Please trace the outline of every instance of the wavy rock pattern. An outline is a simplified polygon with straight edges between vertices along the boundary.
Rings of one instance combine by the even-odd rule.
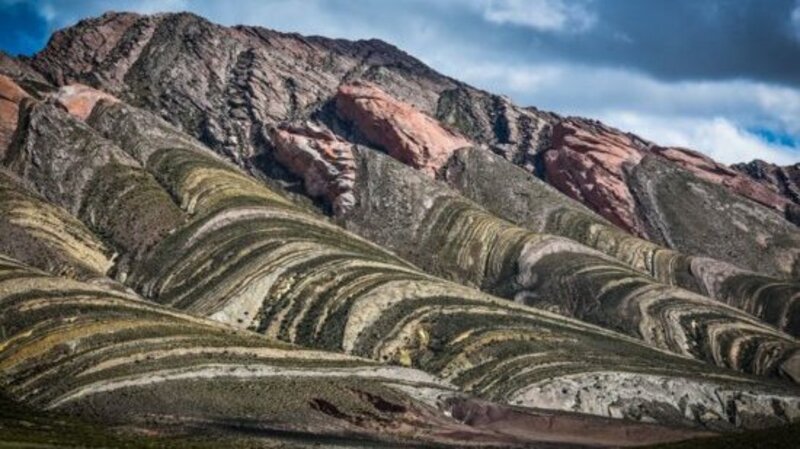
[[[431,405],[437,396],[453,395],[452,388],[419,371],[398,367],[385,367],[346,355],[305,350],[268,340],[143,302],[134,296],[33,271],[5,257],[0,257],[0,330],[0,366],[3,386],[11,396],[36,408],[64,412],[113,425],[137,425],[155,430],[203,425],[230,433],[316,429],[318,435],[335,435],[347,432],[351,435],[385,439],[398,438],[448,442],[447,433],[462,432],[479,440],[489,437],[449,419]]]
[[[0,236],[0,253],[11,254],[28,264],[59,275],[81,278],[99,277],[105,274],[111,267],[110,250],[88,229],[71,215],[27,191],[21,180],[4,170],[0,170]]]
[[[800,347],[792,337],[781,333],[743,312],[697,294],[663,284],[602,253],[565,238],[533,233],[496,217],[456,193],[397,162],[372,151],[358,151],[359,168],[356,186],[357,207],[344,218],[345,225],[371,240],[382,244],[433,272],[527,304],[551,310],[639,338],[654,346],[737,370],[771,376],[781,375],[800,382],[797,363],[800,358]]]
[[[451,186],[495,215],[538,233],[549,233],[569,238],[600,251],[666,284],[677,286],[717,299],[751,314],[796,337],[800,335],[800,327],[797,320],[800,315],[800,284],[751,272],[716,259],[686,255],[631,235],[612,225],[577,202],[563,196],[546,184],[523,170],[508,165],[503,159],[478,149],[464,149],[455,153],[444,172],[444,177]]]
[[[38,189],[39,193],[54,203],[72,212],[98,233],[108,237],[126,258],[136,257],[163,237],[183,220],[183,214],[152,176],[144,171],[135,159],[95,133],[87,126],[69,114],[50,104],[29,102],[23,114],[23,120],[18,131],[20,144],[15,146],[9,154],[7,162],[10,168]]]
[[[725,186],[725,198],[751,208],[745,197],[758,201],[780,195],[711,161],[702,160],[688,150],[657,147],[638,138],[587,120],[560,117],[530,108],[526,109],[438,74],[410,56],[381,41],[345,41],[285,34],[254,27],[225,28],[188,14],[141,16],[130,14],[108,14],[55,34],[46,50],[35,56],[30,64],[58,86],[77,82],[103,89],[135,105],[142,106],[177,125],[240,166],[291,193],[305,180],[290,176],[274,159],[268,130],[285,121],[313,119],[323,121],[338,132],[333,98],[341,85],[366,80],[393,98],[439,119],[532,173],[558,182],[611,220],[685,254],[695,252],[748,269],[774,276],[793,276],[794,255],[783,250],[799,246],[796,227],[772,223],[782,209],[761,208],[744,222],[729,210],[721,213],[717,238],[712,235],[685,242],[657,230],[674,227],[682,216],[665,215],[664,207],[649,214],[637,207],[638,200],[630,201],[637,193],[626,187],[628,159],[648,154]],[[740,232],[739,223],[750,229],[762,229],[760,240],[727,237]],[[436,160],[449,149],[429,149]],[[579,133],[556,132],[559,127],[580,129]],[[694,206],[689,215],[703,214],[703,207]],[[554,160],[548,172],[547,159]],[[647,217],[656,223],[642,223]],[[752,257],[759,252],[768,256]]]
[[[107,135],[123,148],[141,148],[144,142],[154,147],[146,165],[194,219],[163,240],[131,273],[127,283],[156,301],[291,342],[420,368],[484,397],[535,407],[541,400],[551,406],[564,394],[562,409],[600,414],[605,416],[654,419],[661,422],[700,423],[710,426],[746,425],[789,417],[756,411],[761,401],[784,400],[788,409],[795,409],[793,396],[783,396],[765,386],[749,383],[746,391],[761,390],[750,398],[737,393],[733,386],[746,380],[735,375],[654,350],[621,335],[542,311],[518,305],[425,274],[395,256],[291,204],[210,155],[187,148],[162,147],[175,139],[137,133],[132,129]],[[99,130],[118,130],[116,123],[142,113],[122,105],[100,104],[88,121]],[[626,366],[627,378],[606,391],[595,376],[621,366]],[[649,389],[660,383],[664,390],[654,390],[654,400],[639,401],[638,388],[646,383]],[[707,389],[720,396],[673,394],[678,384],[690,391]],[[561,387],[577,384],[599,389],[582,401],[583,391]],[[724,404],[729,400],[744,401],[734,417]]]

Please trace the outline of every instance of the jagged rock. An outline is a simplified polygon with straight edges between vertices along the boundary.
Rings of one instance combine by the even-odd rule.
[[[598,123],[573,119],[568,119],[554,125],[551,146],[544,154],[545,179],[559,190],[573,198],[584,203],[621,228],[641,236],[647,235],[643,224],[637,215],[636,204],[627,184],[626,172],[639,163],[642,157],[640,150],[642,143],[630,136],[607,128]]]
[[[338,137],[330,131],[311,124],[297,125],[285,125],[271,129],[270,133],[276,159],[296,175],[304,179],[306,192],[313,197],[322,197],[331,205],[336,215],[344,214],[353,206],[354,200],[352,192],[355,175],[355,169],[352,153],[352,144]]]
[[[515,105],[507,98],[464,87],[460,87],[442,92],[437,107],[436,115],[438,119],[458,130],[474,141],[486,144],[494,151],[513,163],[533,173],[540,170],[538,159],[541,153],[550,146],[550,138],[552,131],[552,125],[560,119],[557,115],[532,108],[522,108]]]
[[[82,21],[79,25],[55,33],[46,49],[35,56],[31,64],[58,85],[84,83],[156,112],[171,123],[177,124],[221,154],[228,156],[243,167],[255,168],[257,155],[264,151],[262,131],[287,120],[306,118],[332,97],[343,80],[362,78],[380,84],[384,89],[427,112],[434,113],[439,91],[456,86],[456,82],[440,75],[395,47],[377,40],[352,42],[277,32],[257,27],[222,27],[190,14],[170,14],[147,16],[125,13],[109,13],[99,18]]]
[[[453,151],[459,148],[473,145],[470,141],[458,134],[445,128],[432,118],[416,110],[409,105],[396,100],[375,86],[363,83],[343,85],[338,90],[335,101],[337,113],[345,120],[349,122],[372,144],[384,150],[393,157],[434,177],[440,167],[444,165]]]
[[[14,132],[17,126],[19,110],[19,105],[24,98],[28,98],[30,96],[23,90],[12,80],[5,76],[0,75],[0,162],[4,159],[8,147],[11,143]]]

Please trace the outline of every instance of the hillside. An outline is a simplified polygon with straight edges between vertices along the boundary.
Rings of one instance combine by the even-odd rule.
[[[794,168],[754,163],[727,167],[689,149],[664,147],[594,121],[520,106],[440,74],[388,43],[308,37],[253,27],[221,27],[194,15],[109,13],[55,33],[45,49],[31,58],[0,57],[0,392],[12,413],[0,416],[0,444],[49,444],[65,421],[64,443],[144,447],[199,447],[215,443],[238,447],[398,447],[610,447],[651,445],[784,426],[789,434],[800,419],[800,216]]]

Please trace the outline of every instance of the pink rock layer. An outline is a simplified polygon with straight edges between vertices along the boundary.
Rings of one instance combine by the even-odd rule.
[[[446,128],[436,120],[405,103],[395,99],[373,85],[361,82],[340,86],[335,101],[337,114],[345,120],[352,123],[355,127],[370,143],[383,149],[392,157],[433,177],[449,158],[452,152],[460,148],[473,145],[473,143],[459,134]]]
[[[71,114],[82,120],[88,118],[97,102],[101,100],[106,100],[115,102],[119,101],[115,97],[99,90],[78,83],[61,87],[58,91],[50,96],[67,110]]]
[[[556,124],[553,129],[551,148],[545,152],[543,159],[545,164],[546,180],[560,191],[585,204],[618,226],[639,236],[646,237],[645,227],[637,217],[635,201],[627,185],[625,172],[640,162],[643,156],[637,145],[635,137],[606,127],[598,123],[575,119],[567,119]]]
[[[654,146],[651,151],[693,173],[700,178],[710,182],[724,186],[738,194],[763,205],[781,212],[785,211],[791,201],[768,187],[759,183],[748,176],[742,173],[717,162],[710,158],[693,150],[681,148],[667,148]]]
[[[356,170],[352,152],[352,144],[340,138],[327,129],[309,123],[299,125],[283,125],[271,129],[270,133],[275,158],[290,171],[303,179],[306,191],[310,196],[322,198],[332,206],[334,213],[338,216],[346,213],[354,203],[353,189],[356,175]]]
[[[11,142],[18,123],[19,104],[25,98],[30,96],[12,80],[6,76],[0,75],[0,162],[4,157],[7,149]]]

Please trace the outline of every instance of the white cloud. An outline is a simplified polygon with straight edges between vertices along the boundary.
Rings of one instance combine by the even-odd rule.
[[[780,145],[768,143],[743,129],[723,117],[705,118],[687,118],[644,115],[638,112],[624,111],[611,111],[597,118],[620,129],[633,130],[642,137],[665,146],[676,146],[690,148],[700,151],[720,162],[728,164],[761,159],[781,165],[788,165],[797,162],[800,157],[799,150]]]
[[[579,32],[587,30],[595,24],[596,16],[587,9],[583,3],[575,2],[567,2],[563,0],[487,0],[482,2],[484,19],[499,24],[514,24],[529,27],[539,31],[558,31]]]

